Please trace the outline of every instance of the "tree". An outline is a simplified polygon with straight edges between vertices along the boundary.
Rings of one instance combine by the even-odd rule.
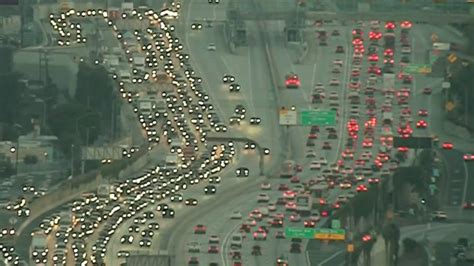
[[[19,84],[18,80],[20,77],[19,73],[10,72],[8,73],[0,73],[0,122],[6,123],[12,125],[17,121],[20,116],[20,112],[17,111],[22,109],[22,95],[24,91],[24,87]]]
[[[38,163],[38,159],[37,156],[33,155],[26,155],[24,158],[24,163],[28,165],[33,165],[37,163]]]

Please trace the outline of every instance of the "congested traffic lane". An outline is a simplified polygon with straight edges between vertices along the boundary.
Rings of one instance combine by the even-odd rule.
[[[224,41],[222,31],[222,25],[214,24],[212,28],[207,28],[205,22],[201,31],[193,31],[189,29],[192,23],[196,23],[196,18],[207,18],[209,7],[200,2],[192,1],[183,6],[184,24],[178,24],[185,29],[177,28],[185,33],[184,42],[191,56],[191,61],[197,72],[203,79],[211,99],[216,101],[216,105],[226,123],[233,114],[235,105],[242,104],[247,108],[247,119],[239,126],[232,126],[237,131],[241,131],[242,135],[255,140],[263,147],[269,147],[271,151],[270,159],[265,162],[265,172],[272,172],[272,160],[278,159],[279,147],[278,134],[275,130],[276,121],[275,108],[272,104],[271,90],[273,89],[268,80],[262,77],[267,76],[266,69],[263,64],[264,60],[262,51],[256,47],[242,48],[240,52],[245,55],[231,55],[227,53],[227,45]],[[243,180],[239,180],[235,183],[228,179],[235,175],[231,172],[228,176],[223,176],[222,191],[213,199],[213,203],[223,202],[204,212],[206,205],[202,205],[191,211],[171,228],[172,235],[169,236],[168,249],[175,254],[181,254],[185,250],[189,233],[185,230],[191,230],[194,225],[199,222],[206,225],[222,239],[232,229],[226,221],[229,216],[221,214],[229,211],[227,204],[229,199],[227,195],[232,192],[241,191],[233,199],[233,201],[246,200],[248,188],[256,187],[254,179],[258,177],[255,156],[249,156],[255,151],[244,151],[244,154],[250,153],[248,157],[250,161],[239,160],[238,165],[247,167],[252,159],[255,166],[248,167],[251,172],[250,177]],[[229,85],[224,85],[221,78],[227,74],[235,76],[236,81],[241,87],[241,93],[229,93]],[[248,126],[248,118],[253,116],[259,117],[262,121],[260,126]],[[187,257],[177,258],[176,265],[185,265]],[[207,47],[211,41],[216,44],[216,51],[208,51]],[[208,217],[212,221],[221,221],[216,224],[208,224],[204,221],[199,220]],[[222,9],[216,8],[211,16],[220,16]],[[207,256],[197,256],[203,262],[207,260]],[[239,64],[247,65],[249,68],[237,68]],[[194,214],[198,212],[198,217],[188,218]],[[201,215],[206,212],[206,216]]]

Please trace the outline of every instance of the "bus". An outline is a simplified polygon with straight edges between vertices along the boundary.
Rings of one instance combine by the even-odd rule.
[[[298,194],[295,199],[296,203],[296,212],[302,215],[310,215],[312,208],[312,198],[310,194]]]

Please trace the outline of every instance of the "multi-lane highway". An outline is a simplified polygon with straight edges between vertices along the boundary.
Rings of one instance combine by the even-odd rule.
[[[157,254],[164,250],[173,255],[173,265],[192,265],[196,261],[203,265],[273,265],[281,255],[292,265],[341,265],[344,245],[303,240],[298,252],[291,250],[297,243],[284,237],[284,227],[318,227],[327,221],[314,207],[309,216],[302,217],[293,210],[294,196],[309,193],[310,184],[317,183],[335,187],[313,197],[315,202],[323,199],[331,209],[335,209],[360,193],[374,188],[372,184],[388,177],[401,163],[394,159],[398,151],[392,147],[391,138],[398,135],[399,127],[410,123],[414,136],[438,135],[441,142],[451,141],[457,149],[458,143],[439,131],[443,114],[432,98],[439,96],[441,79],[418,75],[399,76],[402,63],[427,63],[427,50],[431,48],[430,36],[434,33],[447,40],[457,38],[446,29],[414,24],[400,29],[400,22],[361,21],[349,26],[337,21],[309,24],[303,32],[304,44],[287,42],[284,22],[246,21],[247,45],[230,52],[228,40],[224,36],[227,2],[212,5],[206,1],[190,0],[177,7],[180,18],[157,20],[151,26],[146,19],[138,20],[133,12],[116,27],[101,27],[106,54],[119,47],[120,69],[113,76],[124,100],[132,104],[122,110],[122,124],[134,127],[139,119],[141,128],[132,133],[134,142],[147,142],[154,155],[140,169],[129,172],[130,180],[112,183],[110,199],[96,198],[95,194],[82,194],[66,205],[73,208],[74,219],[64,224],[66,208],[60,207],[47,213],[47,218],[59,212],[64,222],[43,223],[42,230],[51,227],[48,239],[49,261],[65,256],[68,265],[80,261],[103,262],[107,265],[119,265],[127,254],[138,253]],[[469,188],[474,171],[469,163],[462,161],[462,153],[454,151],[441,151],[450,177],[448,199],[454,207],[474,197]],[[308,109],[337,112],[336,124],[329,126],[279,126],[278,114],[281,107],[294,108],[299,112]],[[163,155],[175,149],[177,139],[181,148],[196,147],[197,162],[176,167],[177,162]],[[369,35],[378,33],[396,36],[393,50],[387,50],[383,40],[369,39]],[[142,84],[129,84],[144,72],[150,76],[165,72],[166,77],[150,79]],[[283,180],[280,176],[284,160],[291,160],[290,178]],[[150,99],[162,98],[167,104],[160,109],[158,101],[148,109],[143,102]],[[197,200],[197,206],[189,206],[180,201],[170,200],[170,196]],[[135,56],[145,55],[155,65],[139,66]],[[295,75],[299,84],[295,86],[284,85],[289,74]],[[256,10],[269,7],[267,2],[260,4],[248,0],[248,5]],[[382,68],[395,74],[393,86],[381,72]],[[159,203],[176,212],[173,219],[161,218],[170,214]],[[259,246],[262,254],[258,256],[251,254],[255,246]],[[249,171],[248,177],[236,177],[238,171]],[[241,248],[235,248],[238,236],[243,236]],[[253,145],[252,140],[259,146],[255,149],[246,149],[246,145]],[[212,141],[212,136],[226,137],[223,141]],[[212,188],[218,190],[214,196],[204,191]],[[231,76],[236,79],[230,84],[222,79]],[[221,183],[209,184],[217,176],[221,178]],[[230,253],[240,252],[242,258],[233,258]],[[345,224],[347,230],[355,230],[354,224]],[[290,1],[278,1],[278,5],[291,5]],[[411,162],[414,153],[410,150],[407,162]],[[258,125],[250,122],[251,118],[261,120]],[[148,48],[134,47],[135,41]],[[63,240],[74,236],[73,244]],[[204,225],[206,233],[198,234]],[[232,91],[236,86],[241,86],[238,92]],[[241,232],[248,225],[249,233]],[[242,137],[247,138],[252,142],[241,141]],[[415,125],[425,122],[427,127]],[[262,235],[265,240],[254,240]],[[264,154],[264,147],[271,154]],[[21,242],[26,242],[24,233]]]

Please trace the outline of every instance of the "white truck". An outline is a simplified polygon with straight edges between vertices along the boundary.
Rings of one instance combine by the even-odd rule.
[[[395,87],[395,74],[391,73],[384,73],[383,76],[383,89],[385,90],[394,89]]]
[[[48,253],[48,243],[47,236],[40,231],[37,231],[32,233],[32,239],[30,247],[31,265],[41,265],[41,264],[45,265],[47,259]]]
[[[139,108],[140,112],[146,116],[152,114],[153,108],[153,102],[148,100],[142,100],[140,101],[139,102]]]
[[[124,82],[125,83],[131,83],[131,76],[129,71],[124,69],[120,69],[118,75],[119,73],[119,76],[120,80]]]
[[[145,69],[145,57],[140,55],[135,55],[137,56],[133,56],[133,63],[134,67],[142,71],[146,70]]]
[[[165,163],[165,169],[172,169],[170,170],[176,169],[179,165],[179,159],[178,155],[174,154],[169,154],[166,156]]]
[[[383,118],[382,121],[384,125],[391,125],[393,120],[393,116],[392,112],[383,112],[382,115]]]

